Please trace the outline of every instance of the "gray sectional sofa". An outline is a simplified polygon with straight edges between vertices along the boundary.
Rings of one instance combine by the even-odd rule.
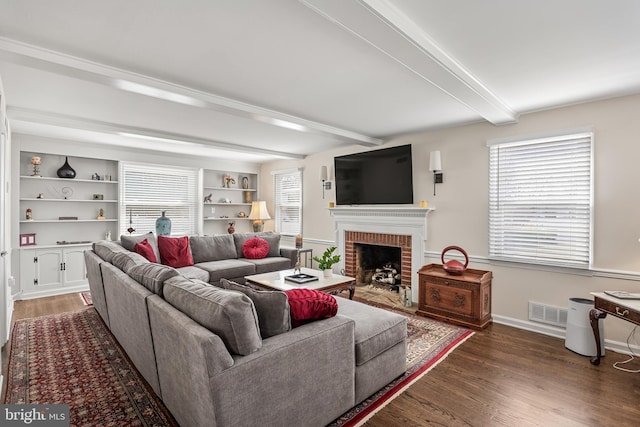
[[[222,249],[206,245],[228,244],[228,236],[215,236],[220,238],[194,238],[191,248],[195,265],[183,270],[149,262],[146,258],[125,248],[130,242],[97,241],[85,254],[90,288],[95,308],[142,375],[182,426],[322,426],[329,423],[403,373],[406,365],[406,320],[404,316],[339,297],[337,316],[290,328],[287,316],[268,314],[268,321],[277,321],[280,327],[265,335],[265,307],[274,312],[275,304],[281,304],[286,314],[289,306],[283,293],[252,290],[236,284],[226,290],[227,278],[244,284],[244,275],[267,271],[267,262],[257,263],[251,271],[237,262],[247,262],[238,257],[210,260],[201,257],[224,253]],[[278,269],[290,267],[292,258],[277,256],[288,260],[289,264]],[[205,276],[194,268],[206,271],[209,276],[205,281]],[[268,298],[260,303],[255,298]],[[221,274],[223,266],[229,268]]]

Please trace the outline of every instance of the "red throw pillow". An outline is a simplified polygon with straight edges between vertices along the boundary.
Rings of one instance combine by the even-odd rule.
[[[135,244],[134,248],[134,252],[135,252],[143,256],[148,260],[153,263],[157,263],[158,262],[155,254],[153,248],[147,239],[145,239]]]
[[[176,268],[190,266],[194,264],[191,252],[189,246],[188,236],[178,237],[180,238],[174,238],[163,236],[158,236],[158,248],[160,253],[161,263]]]
[[[250,259],[260,259],[264,258],[268,255],[270,247],[269,243],[264,239],[256,237],[248,239],[243,245],[242,248],[242,253],[245,258]]]
[[[336,299],[332,296],[326,293],[306,288],[299,288],[283,291],[287,294],[289,301],[291,318],[293,328],[315,320],[329,318],[335,316],[338,309],[338,305]]]

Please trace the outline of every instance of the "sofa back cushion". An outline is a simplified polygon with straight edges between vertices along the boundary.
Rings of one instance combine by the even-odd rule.
[[[117,253],[126,252],[127,250],[121,245],[112,241],[102,240],[93,243],[93,249],[96,254],[101,258],[107,262],[111,263],[114,257]]]
[[[228,259],[233,259],[238,258],[236,252],[233,236],[229,234],[225,235],[213,236],[191,236],[189,240],[194,263],[198,263]]]
[[[160,252],[160,259],[162,264],[177,268],[189,266],[194,264],[189,244],[189,240],[187,236],[177,237],[158,236],[158,248]]]
[[[136,265],[150,263],[147,259],[141,255],[135,252],[123,251],[115,254],[111,262],[114,266],[126,273],[130,268]]]
[[[224,279],[220,279],[220,287],[222,288],[241,292],[249,297],[253,302],[257,313],[260,329],[261,337],[265,339],[291,330],[291,326],[290,309],[287,295],[281,291],[268,291],[256,290],[248,286],[239,284],[235,282]]]
[[[151,232],[141,235],[121,235],[120,238],[123,247],[130,251],[135,251],[135,245],[140,242],[146,239],[151,247],[152,247],[157,261],[161,260],[157,244],[156,236]]]
[[[266,257],[276,257],[280,256],[280,234],[271,232],[262,232],[258,233],[235,233],[232,235],[235,243],[237,255],[238,259],[239,258],[243,257],[243,246],[247,240],[255,237],[259,237],[265,240],[269,243],[269,251]]]
[[[262,345],[259,328],[258,319],[255,308],[250,298],[241,293],[224,289],[196,280],[189,280],[179,275],[166,281],[164,288],[164,297],[166,301],[198,323],[220,337],[231,354],[248,355],[258,350]]]
[[[179,275],[178,271],[171,267],[159,264],[147,262],[130,267],[126,272],[130,277],[138,282],[150,291],[160,296],[163,296],[163,287],[166,280]]]

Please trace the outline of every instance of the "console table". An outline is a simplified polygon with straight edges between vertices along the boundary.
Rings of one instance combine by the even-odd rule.
[[[590,294],[594,296],[594,307],[589,313],[590,322],[596,342],[597,354],[590,360],[593,365],[599,365],[601,356],[601,346],[599,324],[598,320],[605,317],[609,314],[640,326],[640,300],[627,300],[621,299],[599,292],[593,292]]]

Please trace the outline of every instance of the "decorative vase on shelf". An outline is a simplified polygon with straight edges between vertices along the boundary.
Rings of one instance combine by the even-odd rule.
[[[235,232],[235,228],[234,227],[235,223],[233,222],[229,222],[229,226],[227,231],[228,231],[229,234],[233,234]]]
[[[171,234],[171,220],[165,215],[167,211],[162,211],[162,216],[157,219],[155,224],[156,232],[156,236],[167,236]]]
[[[57,176],[61,178],[66,178],[70,179],[75,178],[76,174],[76,171],[69,165],[68,161],[68,157],[65,157],[65,162],[57,171]]]

